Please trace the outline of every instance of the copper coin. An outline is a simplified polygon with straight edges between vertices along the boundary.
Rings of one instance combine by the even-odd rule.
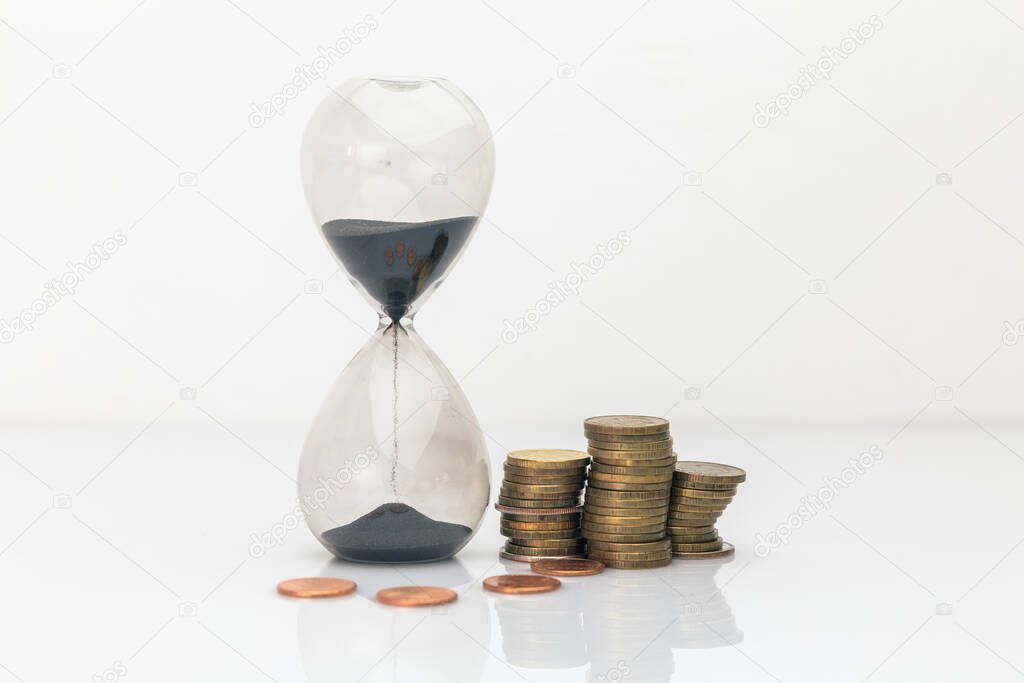
[[[353,581],[341,578],[321,577],[303,578],[291,579],[280,582],[277,587],[277,592],[282,595],[292,597],[308,598],[331,597],[347,595],[353,593],[356,589],[356,585]]]
[[[455,601],[459,595],[449,588],[425,586],[403,586],[383,589],[377,592],[376,597],[377,601],[387,605],[408,607],[427,606],[434,606],[449,603]]]
[[[598,574],[604,569],[603,563],[592,559],[583,559],[568,558],[564,559],[542,559],[531,564],[531,570],[537,573],[552,576],[582,576]]]
[[[505,575],[492,576],[483,580],[483,585],[485,589],[493,592],[509,594],[529,594],[553,591],[561,586],[561,582],[557,579],[546,576],[539,576],[531,574],[507,574]]]

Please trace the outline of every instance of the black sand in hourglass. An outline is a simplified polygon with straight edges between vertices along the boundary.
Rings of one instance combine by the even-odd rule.
[[[446,559],[454,555],[470,538],[472,530],[468,527],[458,524],[437,521],[404,504],[398,503],[386,503],[352,522],[326,531],[320,537],[339,559],[361,562],[425,562]]]
[[[438,281],[461,251],[479,217],[458,217],[418,223],[349,219],[330,220],[322,226],[326,240],[351,277],[359,283],[393,322],[384,333],[393,335],[394,361],[394,435],[398,433],[398,345],[400,321],[418,298]],[[469,540],[473,530],[463,525],[435,520],[400,502],[382,504],[351,523],[330,529],[321,535],[322,541],[341,559],[364,562],[425,562],[450,558]],[[398,439],[394,443],[392,486],[396,501],[401,499],[397,484]]]
[[[419,296],[437,282],[463,248],[478,220],[474,215],[416,223],[353,219],[340,219],[327,222],[322,227],[326,240],[351,277],[359,283],[393,321],[400,320]]]

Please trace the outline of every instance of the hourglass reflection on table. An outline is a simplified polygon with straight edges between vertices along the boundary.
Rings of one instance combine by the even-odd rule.
[[[490,474],[486,446],[474,412],[452,375],[414,330],[413,320],[421,305],[446,277],[472,236],[488,198],[493,180],[494,156],[489,128],[479,109],[460,89],[442,78],[353,78],[332,91],[314,112],[303,137],[301,158],[304,189],[314,218],[332,252],[349,279],[381,316],[376,331],[343,371],[313,422],[299,464],[299,491],[309,527],[318,540],[339,559],[367,562],[423,562],[450,558],[468,542],[477,529],[489,502]]]

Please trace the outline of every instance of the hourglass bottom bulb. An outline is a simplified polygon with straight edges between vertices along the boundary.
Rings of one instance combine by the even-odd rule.
[[[472,534],[472,529],[463,525],[437,521],[402,503],[386,503],[352,522],[326,531],[321,536],[322,542],[340,559],[362,562],[404,562],[409,563],[434,561],[450,558],[467,543]]]

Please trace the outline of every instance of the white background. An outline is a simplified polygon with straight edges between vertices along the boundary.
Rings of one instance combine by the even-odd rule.
[[[0,99],[3,217],[0,233],[0,319],[11,322],[104,239],[121,231],[128,242],[0,349],[1,573],[22,590],[1,635],[13,646],[0,659],[12,681],[86,680],[122,659],[141,681],[165,676],[304,679],[289,603],[276,602],[266,588],[285,576],[319,572],[326,559],[304,529],[259,562],[247,554],[251,539],[290,513],[298,454],[306,429],[328,388],[375,324],[375,316],[334,265],[309,217],[298,177],[298,145],[308,114],[332,86],[355,74],[419,73],[449,77],[476,101],[494,130],[498,172],[488,210],[465,256],[416,321],[421,334],[463,383],[498,463],[509,447],[582,446],[581,419],[592,414],[627,412],[668,416],[682,456],[734,462],[752,473],[731,513],[738,558],[719,577],[735,574],[733,611],[746,614],[746,645],[699,661],[739,677],[820,680],[823,669],[838,677],[907,679],[928,651],[937,658],[932,678],[982,670],[993,680],[1024,668],[1000,604],[1023,604],[1010,565],[1019,569],[1023,350],[1012,330],[1024,317],[1024,206],[1020,199],[1024,142],[1024,8],[1006,0],[671,3],[352,2],[310,3],[129,1],[105,3],[6,3],[0,13],[0,49],[7,67]],[[884,451],[883,462],[795,541],[764,559],[753,557],[753,543],[872,444]],[[632,237],[629,246],[513,344],[501,332],[621,230]],[[252,126],[251,107],[278,95],[300,67],[363,22],[376,26],[324,75],[261,125]],[[753,116],[873,15],[880,27],[764,128]],[[848,645],[808,663],[792,653],[823,623]],[[977,614],[934,635],[936,603],[957,603],[968,591]],[[493,561],[494,521],[464,554],[474,577]],[[509,677],[495,621],[488,675]],[[215,615],[198,630],[176,616],[183,601]],[[52,658],[55,642],[67,643],[67,657]],[[267,609],[252,617],[256,594]]]

